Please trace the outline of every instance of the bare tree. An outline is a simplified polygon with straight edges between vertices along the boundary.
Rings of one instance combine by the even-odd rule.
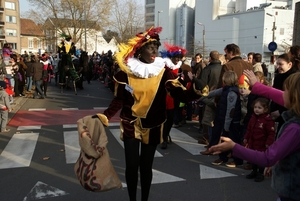
[[[32,9],[27,13],[27,17],[31,19],[40,24],[43,24],[47,18],[52,18],[55,22],[55,28],[60,31],[72,36],[75,43],[80,40],[85,32],[86,28],[90,35],[91,30],[98,29],[103,31],[103,27],[108,26],[109,22],[109,17],[110,13],[113,3],[111,0],[66,0],[28,0],[32,7]],[[61,19],[68,19],[66,20],[59,20]]]
[[[138,32],[139,32],[144,29],[144,7],[135,0],[112,0],[114,5],[112,9],[111,19],[111,23],[110,25],[111,29],[119,33],[119,35],[121,42],[125,42],[134,35]]]

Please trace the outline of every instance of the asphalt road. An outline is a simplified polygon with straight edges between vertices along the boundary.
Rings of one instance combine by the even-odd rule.
[[[125,178],[125,166],[123,145],[119,138],[119,128],[117,115],[106,129],[109,142],[107,147],[115,169],[124,186],[122,189],[115,189],[107,192],[97,193],[86,191],[80,185],[74,173],[74,164],[79,155],[78,137],[76,125],[76,121],[83,116],[102,112],[109,104],[114,95],[104,85],[97,81],[93,81],[90,86],[84,83],[84,90],[79,90],[76,96],[72,90],[65,90],[62,94],[58,87],[51,83],[48,90],[48,97],[44,99],[18,98],[15,108],[14,113],[10,114],[11,119],[7,127],[12,130],[8,133],[0,133],[0,201],[30,201],[34,200],[57,201],[91,201],[95,200],[110,201],[119,201],[128,200]],[[249,170],[245,170],[241,167],[229,168],[224,165],[216,166],[210,165],[218,156],[203,156],[198,153],[205,148],[196,142],[201,137],[197,130],[197,122],[191,122],[181,127],[171,131],[173,142],[165,151],[158,147],[153,166],[153,178],[149,201],[171,200],[176,201],[197,201],[201,200],[222,201],[275,201],[277,197],[275,192],[270,187],[271,182],[270,177],[259,183],[245,178],[245,174],[251,173]],[[140,185],[138,191],[138,200],[140,200]]]

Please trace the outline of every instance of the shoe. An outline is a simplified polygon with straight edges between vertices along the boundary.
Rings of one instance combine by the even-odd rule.
[[[260,182],[264,180],[264,176],[262,174],[258,173],[255,178],[254,181],[256,182]]]
[[[224,162],[220,159],[218,159],[214,161],[211,163],[214,165],[220,165]]]
[[[2,131],[0,132],[9,132],[10,130],[11,129],[6,129]]]
[[[236,163],[233,161],[231,162],[229,162],[225,164],[227,167],[235,168],[236,167]]]
[[[43,96],[41,97],[39,98],[41,99],[45,99],[45,97]]]
[[[257,173],[253,171],[249,174],[245,176],[247,177],[245,178],[250,179],[254,179],[256,177]]]
[[[161,146],[161,149],[167,149],[167,142],[163,142]]]
[[[244,167],[245,170],[252,170],[252,164],[246,164]]]
[[[212,154],[211,150],[210,152],[208,147],[207,150],[203,151],[200,152],[201,155],[211,155]]]
[[[180,127],[180,125],[178,124],[173,124],[173,126],[171,127],[176,128]]]

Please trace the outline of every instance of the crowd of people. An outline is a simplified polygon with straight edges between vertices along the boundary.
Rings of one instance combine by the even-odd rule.
[[[162,27],[152,28],[143,33],[139,33],[126,44],[120,44],[118,52],[114,54],[110,51],[101,54],[94,52],[90,57],[87,52],[76,50],[69,37],[60,44],[58,52],[61,56],[45,53],[40,56],[27,54],[21,55],[16,54],[10,50],[9,46],[5,45],[0,60],[0,106],[6,109],[1,109],[1,132],[7,132],[5,121],[6,112],[11,109],[9,102],[13,103],[13,97],[23,95],[35,86],[33,98],[47,98],[47,85],[55,76],[55,84],[66,84],[65,76],[68,74],[76,84],[76,88],[83,89],[83,80],[90,84],[92,79],[100,81],[113,91],[115,96],[108,108],[101,114],[96,115],[105,125],[120,109],[121,127],[121,138],[124,142],[126,167],[125,174],[130,200],[136,200],[138,174],[140,170],[141,192],[142,200],[147,200],[149,195],[152,177],[152,165],[156,148],[160,143],[162,149],[166,149],[172,138],[171,127],[180,127],[187,121],[193,120],[194,114],[198,115],[199,131],[205,139],[207,149],[199,153],[203,155],[218,154],[218,158],[212,161],[212,165],[225,165],[232,168],[244,165],[245,169],[252,170],[245,178],[260,182],[264,180],[265,175],[270,175],[271,171],[270,167],[273,166],[273,176],[272,185],[282,201],[287,200],[300,200],[299,191],[292,191],[300,188],[298,165],[300,158],[299,122],[300,110],[299,102],[300,76],[300,46],[292,46],[288,52],[278,56],[275,62],[276,70],[274,79],[271,85],[266,78],[268,71],[266,66],[262,61],[262,54],[251,52],[247,55],[241,53],[239,46],[232,44],[226,45],[222,54],[215,50],[210,52],[208,61],[198,52],[190,63],[186,59],[186,49],[166,43],[159,55],[158,49],[161,44],[159,36]],[[288,182],[286,178],[295,178]],[[5,88],[7,95],[2,95]]]

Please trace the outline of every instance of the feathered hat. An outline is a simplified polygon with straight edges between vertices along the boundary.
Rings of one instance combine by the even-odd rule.
[[[243,73],[239,79],[238,84],[239,89],[240,88],[244,88],[249,89],[249,85],[246,80],[248,80],[248,79]]]
[[[162,27],[157,27],[155,28],[151,27],[143,33],[141,33],[137,34],[134,38],[129,39],[128,44],[122,43],[117,47],[119,47],[119,51],[120,52],[116,53],[115,57],[121,69],[122,70],[128,73],[129,71],[128,67],[126,65],[128,58],[133,57],[136,51],[146,44],[146,43],[154,41],[160,41],[159,36],[158,34],[162,31]]]
[[[166,57],[170,58],[175,57],[182,57],[186,54],[187,50],[186,49],[182,47],[169,44],[166,41],[164,44],[166,50],[160,51],[161,55],[161,57],[166,58]]]
[[[66,34],[66,32],[65,34],[64,32],[60,34],[61,37],[68,41],[69,40],[73,38],[71,36]]]

